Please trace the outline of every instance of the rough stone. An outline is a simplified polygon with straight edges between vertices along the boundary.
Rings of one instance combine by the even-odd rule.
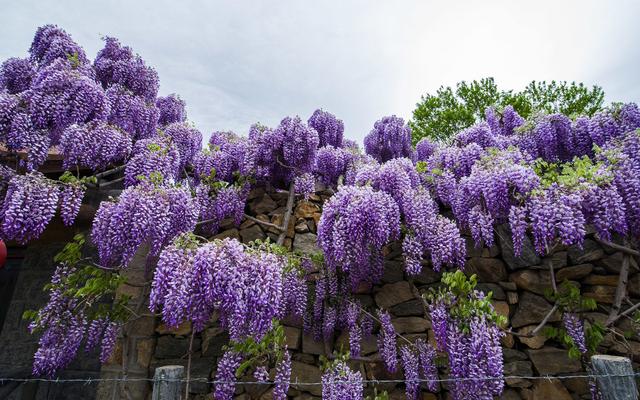
[[[228,238],[233,238],[239,240],[240,238],[239,232],[237,228],[232,228],[219,233],[217,235],[213,236],[213,239],[220,239],[220,240]]]
[[[304,221],[300,223],[295,225],[295,232],[298,233],[305,233],[309,232],[309,228],[307,224]]]
[[[503,353],[503,357],[505,362],[522,361],[528,360],[527,359],[527,355],[523,352],[514,349],[504,348],[502,349]]]
[[[538,350],[527,350],[527,353],[535,368],[540,375],[553,375],[561,373],[566,373],[577,372],[581,370],[581,366],[580,361],[569,357],[566,349],[562,349],[551,347],[545,347]]]
[[[623,260],[623,252],[618,252],[603,258],[597,263],[608,271],[616,274],[620,272]]]
[[[495,282],[507,279],[507,273],[505,265],[500,259],[493,258],[474,257],[467,260],[465,264],[465,273],[469,275],[476,274],[479,282]]]
[[[441,273],[435,271],[431,268],[427,266],[423,265],[422,270],[419,274],[413,277],[414,282],[418,284],[430,284],[440,282],[441,277]]]
[[[395,283],[391,283],[383,286],[375,295],[376,304],[381,308],[388,309],[398,304],[405,302],[414,298],[414,297],[410,283],[406,281],[400,281]]]
[[[554,267],[556,270],[567,266],[568,264],[568,251],[555,251],[551,256],[547,256],[543,258],[542,265],[547,265],[548,260],[552,262]]]
[[[182,323],[177,327],[172,329],[167,327],[164,323],[162,323],[156,327],[155,332],[161,335],[171,334],[179,336],[185,336],[191,333],[191,321],[186,321]]]
[[[492,304],[497,314],[498,314],[505,317],[507,321],[505,327],[508,326],[510,311],[509,305],[506,302],[502,301],[492,301]]]
[[[485,247],[486,246],[478,247],[475,245],[475,241],[470,237],[466,236],[465,239],[466,249],[466,253],[467,257],[496,257],[500,252],[499,248],[495,244],[489,248]]]
[[[319,250],[316,243],[317,241],[317,236],[312,233],[307,233],[303,234],[296,234],[293,243],[293,248],[300,251],[304,253],[315,253]]]
[[[476,287],[477,290],[481,291],[487,295],[490,291],[492,294],[492,298],[496,300],[506,300],[506,296],[504,291],[500,285],[493,283],[478,283]]]
[[[546,271],[541,271],[526,269],[528,270],[522,270],[515,272],[510,275],[510,280],[516,283],[517,287],[540,295],[544,295],[546,290],[550,288],[551,286],[550,274]]]
[[[422,301],[417,299],[413,299],[394,306],[389,310],[392,314],[399,317],[408,316],[424,316],[424,306]]]
[[[507,292],[507,302],[512,305],[517,304],[518,300],[518,293],[516,292]]]
[[[511,362],[504,363],[504,376],[532,376],[532,363],[528,361],[515,361]],[[530,380],[519,378],[508,378],[504,380],[508,386],[521,388],[525,387],[529,387],[534,383]]]
[[[553,306],[542,297],[525,291],[522,295],[516,312],[512,319],[512,327],[517,328],[527,325],[536,324],[542,321],[542,320],[551,309]],[[561,318],[559,313],[556,312],[550,317],[549,322],[557,322]]]
[[[521,398],[519,394],[513,389],[506,388],[500,397],[501,400],[521,400]]]
[[[601,303],[612,304],[614,299],[616,287],[612,286],[596,285],[585,288],[582,294],[585,297],[591,298]]]
[[[604,255],[603,249],[594,241],[590,239],[585,239],[581,249],[578,245],[569,246],[568,251],[568,256],[569,260],[572,265],[577,265],[587,263],[601,259]]]
[[[640,273],[639,273],[630,277],[628,281],[628,290],[631,296],[640,297]]]
[[[525,344],[528,347],[532,349],[539,349],[543,347],[547,339],[547,337],[542,334],[537,335],[532,337],[525,337],[519,336],[518,339],[521,343]],[[523,335],[527,335],[531,333],[535,329],[536,325],[529,325],[518,329],[518,333]]]
[[[502,258],[509,268],[511,270],[516,270],[532,266],[539,265],[541,261],[540,257],[536,253],[532,243],[527,235],[524,239],[522,249],[520,256],[515,256],[513,250],[512,233],[507,223],[496,227],[496,232],[502,256]]]
[[[217,327],[213,327],[205,330],[203,334],[202,351],[203,355],[212,356],[219,356],[223,354],[223,347],[228,343],[229,339],[228,333],[224,332],[223,328]]]
[[[263,231],[257,224],[247,228],[239,231],[239,234],[242,240],[242,242],[247,243],[258,239],[262,240],[265,239],[265,235]]]
[[[266,194],[260,198],[249,203],[249,207],[253,215],[260,214],[266,214],[271,211],[277,208],[277,203],[268,195]]]
[[[405,280],[404,279],[404,263],[400,261],[384,261],[384,271],[381,280],[384,283],[393,283]]]
[[[532,389],[532,395],[531,400],[572,400],[571,396],[567,390],[558,379],[554,379],[544,380],[537,380],[534,385]]]
[[[579,280],[587,276],[591,273],[593,269],[593,265],[589,264],[581,264],[583,265],[570,266],[556,271],[556,282],[562,282],[565,280]]]
[[[301,329],[294,327],[284,326],[284,331],[286,343],[289,349],[294,350],[299,349],[301,340]]]
[[[188,353],[189,345],[189,339],[185,338],[179,338],[168,335],[158,337],[155,353],[155,357],[159,359],[181,358]],[[194,338],[194,348],[200,347],[201,338]]]
[[[320,385],[302,386],[297,386],[292,383],[297,381],[302,382],[321,382],[321,371],[317,367],[297,361],[292,361],[291,376],[292,387],[302,391],[306,391],[317,396],[322,396],[322,388]]]
[[[154,340],[151,338],[146,338],[142,339],[138,339],[136,342],[136,351],[137,353],[136,362],[140,368],[145,369],[149,367],[151,359],[153,354],[154,344]]]
[[[300,201],[298,205],[295,210],[295,218],[303,218],[305,219],[312,218],[315,213],[319,212],[319,207],[313,203],[308,201]]]
[[[401,334],[406,333],[417,333],[426,332],[429,327],[431,326],[429,321],[423,318],[417,317],[402,317],[394,319],[391,321],[397,333]]]
[[[313,335],[304,333],[302,337],[302,349],[303,353],[310,354],[319,355],[325,353],[324,346],[324,341],[318,341],[314,340]]]
[[[617,286],[618,280],[618,275],[597,275],[593,274],[588,276],[580,282],[584,285],[591,285]],[[631,283],[629,280],[629,284]]]

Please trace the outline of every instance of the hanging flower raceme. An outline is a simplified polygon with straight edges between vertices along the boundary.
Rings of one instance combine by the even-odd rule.
[[[232,132],[213,132],[209,141],[209,148],[201,151],[196,154],[193,159],[193,167],[197,181],[211,179],[233,183],[236,174],[247,175],[251,173],[252,167],[248,147],[248,142],[246,138],[239,136]]]
[[[334,271],[339,268],[342,272],[349,275],[349,280],[354,288],[361,282],[375,282],[382,276],[382,247],[389,242],[398,238],[400,229],[400,213],[397,205],[391,196],[384,192],[375,191],[369,186],[362,187],[342,186],[338,192],[325,203],[322,215],[318,227],[318,243],[324,252],[327,265]]]
[[[248,193],[245,187],[240,187],[233,185],[228,185],[224,182],[220,182],[211,184],[203,183],[196,187],[196,200],[199,206],[200,211],[201,229],[207,234],[212,235],[217,233],[221,222],[226,218],[233,218],[235,225],[239,225],[242,221],[246,200]]]
[[[194,244],[194,239],[180,237],[161,254],[154,280],[150,307],[155,310],[162,307],[163,321],[169,326],[175,327],[184,320],[192,321],[195,331],[201,331],[209,321],[214,310],[219,310],[221,325],[228,329],[232,340],[239,342],[249,337],[259,341],[271,328],[273,319],[280,315],[283,299],[283,277],[284,261],[276,255],[261,251],[245,251],[243,245],[236,240],[228,239],[207,243],[199,247]]]
[[[105,201],[101,203],[96,215],[92,230],[92,238],[97,248],[101,263],[105,266],[127,266],[140,246],[147,243],[150,247],[149,255],[158,255],[161,249],[180,233],[192,231],[195,227],[199,211],[197,204],[186,189],[175,187],[159,185],[154,185],[150,182],[144,182],[136,186],[125,189],[117,201]]]
[[[420,185],[420,179],[416,170],[410,159],[404,158],[395,158],[382,164],[377,168],[374,166],[362,170],[356,177],[355,184],[363,185],[370,183],[375,190],[386,192],[395,200],[402,214],[404,212],[405,202],[408,199],[405,194]]]
[[[167,182],[176,181],[180,173],[180,165],[181,161],[179,152],[177,147],[171,138],[165,135],[159,135],[153,138],[140,140],[136,142],[133,148],[133,156],[126,165],[124,182],[126,187],[136,185],[144,181],[154,180],[158,179]]]
[[[8,150],[15,151],[27,151],[27,156],[26,160],[20,158],[20,165],[25,167],[29,171],[37,170],[46,160],[51,140],[47,129],[37,127],[28,112],[27,104],[25,99],[27,95],[11,95],[0,92],[0,141],[5,145]]]
[[[75,43],[68,33],[55,25],[45,25],[38,28],[35,34],[33,41],[29,50],[30,56],[30,60],[35,63],[40,67],[46,66],[59,59],[66,59],[71,58],[75,59],[78,64],[83,65],[88,64],[88,60],[82,47]]]
[[[328,145],[318,149],[315,169],[315,173],[319,178],[320,182],[328,186],[336,186],[340,177],[345,177],[348,168],[354,157],[353,153],[346,149],[338,148]]]
[[[185,123],[172,123],[164,128],[164,134],[171,138],[173,143],[176,145],[180,156],[180,171],[187,165],[191,163],[194,157],[202,148],[202,134],[194,127]]]
[[[322,398],[330,400],[361,400],[363,397],[363,379],[360,372],[352,371],[349,367],[346,362],[342,360],[338,360],[325,371],[322,377]]]
[[[63,222],[67,226],[72,226],[76,218],[79,213],[80,209],[85,193],[85,188],[80,183],[69,183],[64,185],[60,198],[60,212]]]
[[[37,171],[24,175],[14,175],[8,183],[5,197],[0,210],[0,235],[3,241],[14,240],[22,244],[39,237],[55,214],[58,204],[60,192],[56,184]]]
[[[494,137],[505,136],[512,136],[517,128],[524,124],[524,120],[511,105],[506,105],[501,113],[492,107],[488,107],[485,111],[485,118],[486,122],[489,126]]]
[[[79,72],[76,66],[71,62],[64,59],[60,59],[39,70],[26,97],[29,115],[35,128],[48,130],[50,135],[52,144],[57,144],[60,135],[64,129],[73,124],[87,123],[94,120],[99,121],[105,120],[109,114],[109,102],[103,89],[91,78]]]
[[[391,322],[391,317],[389,313],[382,310],[378,310],[378,317],[381,324],[380,331],[378,335],[378,349],[385,364],[387,370],[392,373],[396,371],[398,362],[396,332],[394,327]]]
[[[118,127],[99,122],[80,125],[72,125],[63,131],[58,149],[63,156],[63,168],[71,170],[78,166],[98,170],[104,169],[111,165],[123,162],[130,155],[132,148],[132,141],[129,135]]]
[[[14,94],[22,92],[29,88],[36,72],[34,67],[29,59],[9,58],[0,65],[0,92],[5,90],[10,94]]]
[[[587,349],[583,323],[577,314],[568,312],[563,313],[562,321],[567,333],[571,339],[578,350],[582,353],[586,353]]]
[[[435,152],[437,147],[435,143],[431,142],[428,138],[422,138],[416,145],[415,151],[416,153],[416,161],[427,161]]]
[[[109,87],[106,91],[110,111],[108,117],[108,122],[113,125],[117,126],[125,131],[135,140],[149,138],[153,137],[156,133],[159,115],[159,111],[155,104],[148,102],[142,97],[135,94],[123,85],[117,84]]]
[[[461,271],[443,274],[442,282],[447,286],[437,291],[433,291],[429,295],[432,325],[439,350],[447,353],[448,357],[451,382],[449,387],[454,399],[466,399],[489,400],[501,395],[504,387],[502,350],[500,340],[503,334],[498,325],[507,322],[495,313],[489,297],[474,289],[476,284],[475,276],[467,279]]]
[[[321,109],[317,109],[308,120],[308,125],[317,131],[319,138],[319,147],[330,146],[338,148],[342,147],[344,127],[343,121],[337,118],[332,114]]]
[[[171,94],[165,97],[158,97],[156,101],[156,106],[159,111],[159,115],[158,124],[161,126],[165,126],[174,123],[185,122],[187,117],[186,110],[186,103],[177,94]]]
[[[117,39],[110,37],[105,37],[105,47],[98,52],[94,64],[97,79],[102,83],[103,87],[108,88],[114,85],[121,85],[126,88],[134,94],[141,97],[147,102],[155,102],[159,86],[159,80],[157,72],[152,68],[145,65],[144,61],[138,56],[133,53],[132,49],[126,46],[122,46]]]
[[[384,162],[394,158],[406,157],[407,158],[413,158],[413,152],[411,142],[411,130],[405,123],[403,119],[394,115],[382,118],[375,123],[374,127],[364,140],[365,149],[366,153],[370,155],[380,162]]]
[[[456,144],[460,147],[464,147],[472,143],[474,143],[485,149],[491,147],[499,147],[498,137],[495,136],[487,122],[481,122],[461,131],[454,138]]]

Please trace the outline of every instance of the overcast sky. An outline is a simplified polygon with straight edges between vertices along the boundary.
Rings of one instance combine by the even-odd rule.
[[[326,109],[344,120],[346,136],[360,141],[380,116],[395,114],[408,119],[420,95],[460,81],[493,76],[501,88],[521,89],[531,80],[575,80],[604,87],[607,101],[640,101],[640,1],[565,1],[561,0],[503,1],[267,1],[46,1],[0,0],[0,59],[25,55],[37,27],[49,23],[57,24],[71,34],[92,59],[102,46],[101,36],[114,36],[140,54],[161,76],[160,94],[177,93],[187,102],[188,117],[207,135],[214,130],[231,130],[245,134],[254,121],[274,126],[286,115],[300,115],[306,120],[316,107]]]

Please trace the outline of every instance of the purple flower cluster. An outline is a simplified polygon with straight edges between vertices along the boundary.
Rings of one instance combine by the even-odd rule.
[[[14,94],[22,92],[29,88],[35,75],[35,69],[29,59],[13,58],[9,58],[0,65],[0,91],[5,90],[10,94]]]
[[[289,389],[291,376],[291,357],[289,352],[285,346],[283,358],[276,368],[275,383],[273,394],[273,400],[287,400],[287,393]]]
[[[416,155],[416,161],[427,161],[435,152],[438,146],[427,138],[422,138],[416,145],[415,151]]]
[[[488,123],[486,122],[481,122],[479,123],[459,132],[455,137],[456,144],[460,147],[464,147],[472,143],[479,145],[483,149],[491,147],[497,147],[498,145],[497,139]]]
[[[191,321],[195,331],[202,331],[211,318],[213,311],[218,309],[222,326],[228,329],[232,340],[241,341],[249,337],[259,340],[271,329],[273,319],[279,316],[282,309],[283,295],[283,274],[284,262],[280,257],[264,252],[245,252],[242,243],[232,239],[211,242],[197,248],[179,236],[176,241],[162,252],[154,279],[150,306],[153,310],[162,307],[163,321],[169,326],[176,326],[184,320]]]
[[[379,309],[377,313],[381,324],[380,331],[378,335],[378,349],[388,371],[392,373],[396,371],[398,360],[396,338],[396,332],[394,327],[391,322],[391,317],[389,313]]]
[[[500,143],[500,136],[512,136],[517,128],[524,124],[524,120],[511,105],[507,105],[503,110],[502,113],[497,112],[494,108],[490,107],[485,110],[485,118],[488,125],[490,126],[491,132],[498,140]]]
[[[155,104],[159,111],[159,115],[158,124],[161,126],[165,126],[174,123],[185,122],[187,117],[186,110],[186,103],[177,94],[171,94],[165,97],[158,97]]]
[[[129,187],[150,179],[153,174],[159,174],[165,182],[175,181],[179,177],[181,161],[179,151],[176,145],[170,137],[165,135],[159,135],[153,138],[140,140],[136,142],[133,148],[133,156],[126,165],[125,172],[125,186]]]
[[[217,382],[215,386],[214,397],[217,400],[232,400],[235,391],[236,371],[242,361],[242,357],[239,353],[229,350],[220,358],[217,365],[216,378]]]
[[[248,152],[247,139],[239,136],[232,132],[213,132],[209,141],[209,149],[206,149],[196,154],[193,159],[193,167],[197,180],[212,177],[220,181],[233,182],[234,178],[234,173],[249,174],[252,167]]]
[[[12,177],[8,184],[5,196],[0,209],[0,237],[5,241],[14,240],[22,244],[39,237],[55,214],[57,208],[60,191],[54,183],[39,172],[35,172],[25,175],[16,175]]]
[[[164,132],[172,141],[177,148],[180,156],[180,165],[179,170],[182,170],[186,165],[190,164],[195,156],[202,149],[202,134],[194,127],[186,123],[172,123],[164,128]]]
[[[328,145],[318,149],[315,169],[315,173],[319,178],[320,182],[328,186],[336,186],[340,177],[344,177],[347,173],[347,169],[354,158],[352,153],[348,150],[342,148],[338,148]]]
[[[152,103],[147,102],[143,97],[138,96],[122,85],[117,84],[110,87],[106,90],[110,112],[108,118],[108,122],[122,129],[135,139],[143,139],[153,137],[156,133],[159,115],[159,109]]]
[[[70,170],[77,166],[90,168],[94,170],[106,169],[110,165],[122,162],[128,157],[132,149],[132,141],[129,135],[120,128],[100,122],[81,125],[73,125],[64,130],[60,138],[59,149],[60,153],[64,156],[63,165],[65,169]]]
[[[117,202],[105,201],[101,203],[95,217],[92,229],[92,239],[97,248],[101,263],[105,266],[119,265],[126,266],[132,259],[137,250],[144,244],[150,244],[150,255],[157,255],[174,237],[183,232],[191,232],[195,227],[199,210],[190,193],[182,188],[163,186],[154,186],[148,183],[143,183],[123,191]]]
[[[438,388],[438,371],[435,363],[436,355],[437,357],[436,351],[433,347],[422,339],[418,339],[414,344],[418,353],[418,357],[420,368],[420,372],[422,376],[427,382],[427,386],[430,391],[436,392]]]
[[[406,398],[409,400],[418,400],[420,393],[420,373],[419,358],[415,351],[408,345],[403,345],[400,350],[400,356],[404,372],[406,389]]]
[[[322,215],[318,227],[318,244],[324,252],[327,265],[334,270],[339,267],[345,273],[349,274],[349,279],[354,288],[361,282],[374,282],[380,278],[382,273],[382,262],[381,251],[383,246],[398,237],[400,232],[400,213],[397,205],[391,196],[386,193],[375,191],[370,187],[342,186],[337,193],[325,203]]]
[[[317,109],[308,120],[308,125],[317,131],[319,138],[319,147],[332,146],[337,148],[341,148],[343,144],[343,139],[344,125],[342,120],[338,119],[332,114],[321,109]]]
[[[363,379],[360,372],[352,371],[344,361],[337,361],[322,375],[322,398],[329,400],[359,400],[363,399]]]
[[[413,152],[411,142],[411,130],[405,123],[403,119],[394,115],[385,117],[375,123],[374,127],[368,135],[364,138],[365,152],[380,162],[384,162],[396,158],[404,157],[413,159]]]
[[[33,41],[29,50],[30,56],[30,60],[35,63],[40,67],[48,65],[59,59],[66,59],[74,56],[81,65],[88,64],[88,60],[84,51],[78,44],[73,41],[69,34],[60,28],[54,25],[45,25],[37,29]]]
[[[587,351],[583,322],[582,322],[577,314],[568,312],[563,313],[562,321],[567,333],[581,353],[586,353]]]
[[[141,97],[148,102],[155,102],[159,86],[159,79],[157,73],[153,68],[146,66],[143,60],[138,56],[133,53],[132,49],[126,46],[122,46],[117,39],[110,37],[105,37],[105,47],[98,52],[94,64],[97,79],[102,83],[103,87],[108,88],[115,85],[121,85],[129,90],[137,96]]]
[[[85,193],[84,187],[82,185],[66,184],[62,190],[60,198],[60,212],[63,222],[67,226],[72,226],[79,212]]]
[[[207,221],[200,226],[204,232],[211,235],[216,234],[223,219],[233,217],[235,224],[238,225],[242,222],[247,195],[246,189],[235,186],[227,186],[217,189],[213,189],[204,183],[196,187],[196,200],[199,206],[201,221]]]
[[[304,173],[294,178],[294,191],[297,195],[301,195],[306,199],[308,199],[309,195],[315,192],[315,177],[310,173]]]

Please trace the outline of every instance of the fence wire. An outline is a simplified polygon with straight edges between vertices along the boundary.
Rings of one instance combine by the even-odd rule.
[[[127,377],[119,378],[71,378],[67,379],[53,378],[14,378],[8,377],[4,378],[0,377],[0,385],[9,382],[35,382],[58,383],[82,383],[87,384],[103,382],[152,382],[156,380],[164,382],[179,382],[181,383],[192,382],[204,383],[216,385],[220,384],[239,385],[272,385],[280,383],[288,383],[294,386],[322,386],[323,382],[301,382],[294,380],[289,382],[273,381],[237,381],[211,380],[208,378],[172,379],[168,378],[164,379],[144,378]],[[640,378],[640,372],[623,374],[595,374],[567,375],[555,376],[551,375],[543,376],[525,376],[515,375],[495,377],[444,378],[434,379],[418,379],[408,380],[404,379],[386,380],[378,380],[374,379],[350,381],[346,380],[337,381],[336,383],[347,383],[345,382],[368,384],[403,383],[410,382],[438,382],[445,383],[449,382],[482,381],[491,381],[511,379],[540,380],[551,380],[556,379],[560,380],[579,379],[616,378],[627,378],[629,377]]]

